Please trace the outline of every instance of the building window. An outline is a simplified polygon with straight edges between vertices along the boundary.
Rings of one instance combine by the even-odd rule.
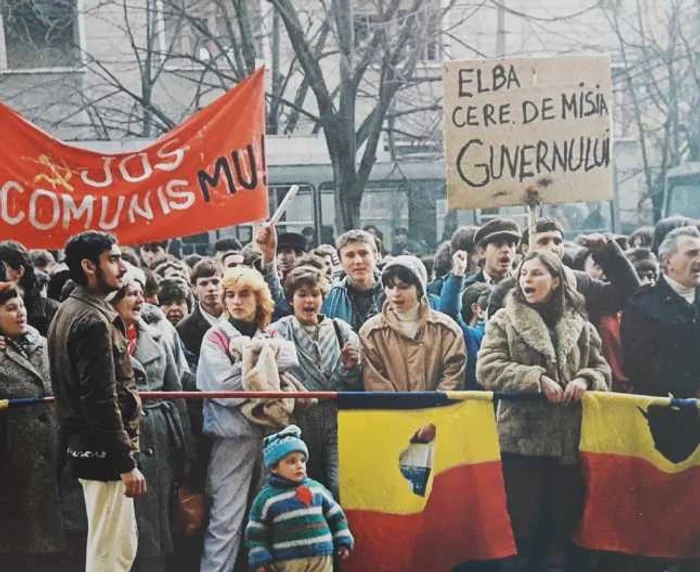
[[[75,68],[82,63],[80,50],[79,31],[78,0],[0,0],[0,69],[13,70],[63,68]]]
[[[426,6],[414,11],[400,9],[394,12],[391,17],[363,10],[357,12],[354,17],[354,25],[355,47],[360,49],[369,42],[377,30],[382,35],[382,44],[386,38],[396,38],[403,26],[411,26],[412,32],[406,51],[407,56],[413,55],[415,49],[419,51],[419,61],[430,62],[437,62],[442,60],[440,25],[440,12],[434,7]]]
[[[223,3],[212,0],[156,0],[157,13],[159,25],[159,49],[164,60],[176,67],[189,67],[206,64],[215,66],[222,65],[227,61],[235,61],[236,57],[234,50],[240,49],[240,32],[234,2]],[[249,6],[249,12],[252,19],[250,26],[255,51],[258,56],[262,54],[262,43],[264,34],[262,28],[262,16],[259,2],[252,2]]]

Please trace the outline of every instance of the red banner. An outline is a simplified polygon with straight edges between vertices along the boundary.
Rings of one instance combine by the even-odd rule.
[[[114,232],[122,244],[135,244],[194,234],[235,224],[265,219],[268,215],[265,149],[264,89],[264,70],[260,69],[233,89],[143,150],[132,153],[103,154],[73,147],[53,138],[4,105],[0,107],[0,239],[16,239],[29,248],[62,248],[69,237],[88,229]]]

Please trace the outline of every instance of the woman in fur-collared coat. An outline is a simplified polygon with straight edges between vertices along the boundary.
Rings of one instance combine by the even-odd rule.
[[[500,401],[498,409],[498,424],[508,505],[518,549],[518,571],[566,569],[571,550],[569,539],[579,520],[583,505],[583,484],[577,456],[582,414],[580,399],[586,390],[607,391],[611,381],[611,371],[601,354],[601,340],[594,327],[585,317],[582,297],[568,285],[560,259],[548,252],[532,252],[525,257],[519,268],[517,284],[506,304],[489,322],[477,365],[477,379],[486,389],[506,393],[541,393],[546,398],[540,401]]]
[[[171,569],[176,540],[173,528],[173,497],[176,486],[186,486],[191,490],[195,489],[190,481],[190,469],[196,462],[193,440],[185,400],[148,400],[144,402],[140,425],[139,444],[140,448],[139,465],[147,481],[147,492],[135,502],[138,537],[138,552],[130,572],[158,572]],[[130,266],[122,280],[123,288],[107,297],[127,327],[128,348],[138,389],[142,391],[182,391],[181,374],[170,344],[164,333],[143,321],[141,313],[144,302],[143,292],[145,277],[139,269]]]
[[[65,570],[65,546],[56,478],[56,467],[58,456],[58,425],[53,406],[45,404],[0,411],[0,570]],[[0,400],[16,398],[38,398],[52,395],[45,339],[27,323],[27,312],[18,290],[7,283],[0,283],[0,335],[3,339],[0,351]]]

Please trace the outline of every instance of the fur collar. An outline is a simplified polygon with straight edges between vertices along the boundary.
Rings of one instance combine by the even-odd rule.
[[[555,327],[556,344],[555,348],[546,324],[537,311],[529,306],[517,301],[511,294],[506,301],[505,311],[514,328],[526,344],[539,353],[543,355],[551,362],[565,362],[566,357],[577,344],[586,323],[584,317],[568,308]]]

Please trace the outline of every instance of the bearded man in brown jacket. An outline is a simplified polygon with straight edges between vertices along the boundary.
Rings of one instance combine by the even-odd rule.
[[[124,325],[120,317],[105,300],[106,295],[121,288],[121,280],[127,270],[114,236],[102,232],[88,231],[69,239],[65,249],[66,263],[77,287],[60,307],[51,324],[48,336],[48,347],[52,382],[61,428],[61,446],[82,486],[88,517],[88,531],[86,565],[87,571],[128,572],[135,557],[137,546],[136,524],[133,498],[146,493],[146,481],[137,467],[138,431],[141,408],[127,347]]]

